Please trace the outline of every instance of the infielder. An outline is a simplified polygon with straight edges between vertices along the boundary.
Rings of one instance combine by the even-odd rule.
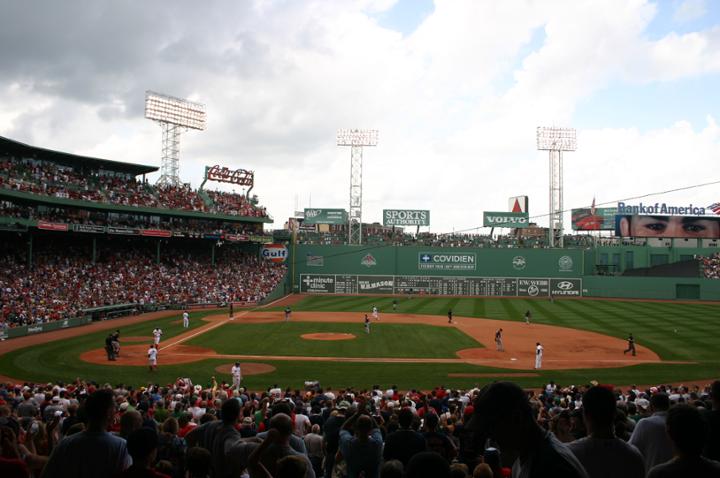
[[[239,390],[242,378],[241,368],[240,366],[240,362],[235,362],[234,366],[231,369],[233,387],[235,390]]]
[[[159,328],[155,328],[152,333],[153,337],[153,341],[154,345],[158,345],[160,342],[161,337],[163,334],[162,330]]]
[[[234,320],[234,310],[232,301],[230,301],[229,306],[229,318],[230,320]]]
[[[500,329],[496,331],[495,337],[496,349],[497,351],[504,352],[503,340],[502,337],[503,333],[503,329],[501,327]]]
[[[544,349],[540,342],[536,342],[535,363],[535,369],[540,369],[542,365],[542,361],[543,353]]]
[[[524,316],[525,320],[525,323],[529,325],[530,324],[531,316],[531,312],[528,310],[527,310]]]
[[[373,306],[372,311],[373,318],[376,320],[379,320],[378,308],[375,306]]]
[[[624,355],[629,352],[631,352],[632,356],[636,356],[635,341],[633,336],[631,332],[627,339],[628,344],[628,348],[623,351]]]
[[[158,351],[156,347],[156,345],[152,344],[148,350],[148,359],[149,371],[151,372],[157,369],[157,359]]]
[[[288,306],[287,306],[284,311],[285,317],[285,322],[287,322],[290,320],[291,314],[291,308]]]
[[[452,321],[453,313],[452,309],[449,309],[447,314],[448,318],[448,324],[452,324]]]
[[[189,320],[189,314],[187,310],[183,312],[183,328],[189,328],[190,321]]]
[[[365,314],[364,321],[364,325],[366,334],[369,334],[370,332],[370,320],[367,314]]]

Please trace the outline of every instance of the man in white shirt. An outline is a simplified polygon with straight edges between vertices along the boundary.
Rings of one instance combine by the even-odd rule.
[[[536,342],[535,363],[535,369],[540,369],[542,365],[542,361],[543,353],[544,349],[540,342]]]
[[[157,357],[158,351],[155,344],[152,344],[148,350],[148,361],[149,369],[151,372],[156,370],[157,366]]]
[[[233,387],[235,390],[239,390],[242,377],[240,362],[235,362],[234,366],[231,369],[232,378],[233,382]]]
[[[189,314],[187,310],[183,312],[183,328],[189,328]]]
[[[157,346],[160,342],[161,337],[163,333],[161,329],[159,328],[155,328],[152,333],[153,337],[153,343]]]
[[[646,475],[643,456],[637,448],[616,437],[614,431],[614,421],[617,409],[615,398],[612,391],[605,387],[596,386],[591,388],[583,395],[582,404],[583,417],[588,433],[587,437],[572,442],[567,445],[584,467],[591,478],[642,478]]]
[[[650,397],[650,409],[653,414],[649,417],[640,420],[637,424],[628,442],[638,448],[644,458],[646,471],[657,465],[669,461],[673,456],[672,444],[666,433],[666,422],[667,412],[670,406],[668,395],[664,393],[656,393]]]
[[[372,309],[372,315],[375,320],[379,320],[378,309],[376,306],[373,306]]]

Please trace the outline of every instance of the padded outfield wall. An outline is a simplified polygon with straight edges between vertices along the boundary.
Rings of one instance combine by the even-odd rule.
[[[567,296],[720,300],[720,281],[696,278],[660,278],[601,276],[593,275],[603,250],[561,249],[467,248],[444,248],[413,246],[345,246],[297,245],[291,249],[290,268],[294,292],[326,294],[393,294],[422,293],[446,295],[513,296]],[[639,264],[645,265],[645,261],[639,258],[659,253],[655,248],[629,246],[612,248],[611,254],[620,254],[624,260],[631,251]],[[682,253],[711,254],[713,250],[697,250]]]

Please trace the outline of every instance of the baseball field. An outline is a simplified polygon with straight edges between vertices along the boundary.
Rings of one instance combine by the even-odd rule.
[[[243,368],[243,384],[254,391],[274,385],[301,388],[304,381],[318,381],[326,387],[396,385],[402,389],[446,386],[462,388],[506,378],[528,387],[540,386],[550,380],[565,384],[587,383],[591,380],[620,385],[691,382],[717,378],[720,370],[720,309],[719,304],[605,300],[538,300],[479,298],[328,296],[291,296],[267,307],[236,311],[232,321],[225,310],[192,311],[190,329],[183,329],[178,310],[97,323],[88,326],[14,339],[0,343],[0,376],[20,381],[70,381],[78,377],[103,383],[124,383],[139,386],[149,382],[166,383],[185,376],[197,383],[209,383],[212,376],[228,381],[230,364],[240,360]],[[122,349],[118,361],[107,362],[103,348],[105,335],[120,328]],[[147,370],[147,350],[155,326],[163,329],[156,373]],[[534,370],[535,342],[544,344],[543,368]],[[380,310],[379,321],[371,318],[370,333],[365,333],[364,317],[375,305]],[[623,354],[628,333],[635,335],[638,355]],[[494,336],[502,327],[505,352],[497,351]],[[284,321],[284,307],[292,307],[290,321]],[[529,309],[533,319],[526,325],[523,316]],[[453,323],[448,323],[447,311],[453,309]]]

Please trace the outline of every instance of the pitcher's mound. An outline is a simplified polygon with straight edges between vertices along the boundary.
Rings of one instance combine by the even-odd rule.
[[[301,335],[301,339],[312,340],[330,341],[347,340],[351,340],[356,338],[355,334],[343,333],[312,333],[310,334],[305,334]]]
[[[243,376],[256,375],[270,373],[277,369],[273,366],[268,364],[260,363],[248,363],[240,362],[241,371]],[[215,368],[215,371],[222,374],[231,374],[231,368],[235,365],[233,363],[221,365]]]

